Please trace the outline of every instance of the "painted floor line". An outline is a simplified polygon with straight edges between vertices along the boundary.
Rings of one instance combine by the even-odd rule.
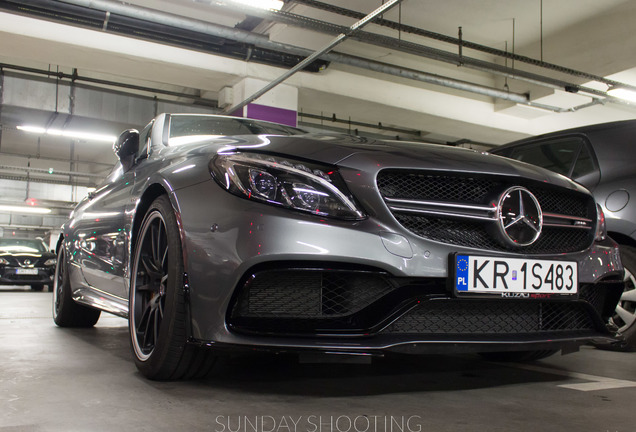
[[[549,368],[540,366],[519,364],[515,365],[498,363],[500,364],[530,371],[562,376],[579,380],[591,381],[584,383],[562,384],[556,386],[563,388],[580,391],[594,391],[621,388],[636,387],[636,381],[623,380],[563,370]]]

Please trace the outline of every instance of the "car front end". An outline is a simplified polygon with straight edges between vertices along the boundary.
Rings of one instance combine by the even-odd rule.
[[[358,143],[353,149],[345,144],[298,138],[267,139],[266,145],[229,146],[215,154],[187,160],[192,165],[208,164],[210,179],[175,190],[172,195],[183,231],[191,342],[218,347],[296,351],[308,349],[349,354],[378,354],[388,351],[409,352],[571,350],[586,342],[617,339],[616,331],[606,325],[623,289],[622,270],[617,245],[604,234],[602,217],[589,192],[569,181],[540,169],[471,151],[423,145]],[[290,141],[303,150],[290,156]]]
[[[5,285],[30,285],[37,290],[42,289],[44,285],[51,285],[55,269],[56,259],[54,254],[46,250],[43,244],[38,240],[12,239],[0,239],[0,284]]]

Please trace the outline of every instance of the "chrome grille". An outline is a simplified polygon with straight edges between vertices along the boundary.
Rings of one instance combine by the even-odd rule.
[[[378,189],[396,220],[409,231],[423,238],[448,244],[493,251],[511,251],[529,254],[546,254],[582,251],[589,247],[593,240],[596,210],[593,198],[589,195],[579,192],[524,179],[496,176],[457,174],[402,170],[383,170],[378,174],[377,183]],[[532,192],[539,202],[544,213],[544,227],[541,237],[534,243],[525,247],[508,246],[497,238],[496,204],[501,194],[512,186],[523,186]]]

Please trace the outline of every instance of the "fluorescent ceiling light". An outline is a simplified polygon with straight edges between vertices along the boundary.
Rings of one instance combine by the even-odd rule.
[[[116,136],[91,133],[78,131],[54,129],[46,129],[41,127],[26,125],[19,125],[16,129],[26,132],[32,133],[66,137],[90,141],[96,141],[114,143],[117,138]]]
[[[281,10],[284,4],[284,2],[280,0],[229,0],[233,3],[236,3],[256,8],[264,9],[269,10],[267,9]]]
[[[0,211],[20,213],[49,214],[52,210],[49,208],[40,207],[32,206],[18,206],[4,205],[0,205]]]
[[[636,103],[636,91],[631,90],[624,88],[619,87],[615,87],[607,91],[608,95],[627,101]]]

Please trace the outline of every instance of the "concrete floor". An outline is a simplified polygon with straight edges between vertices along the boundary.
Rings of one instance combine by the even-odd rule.
[[[366,365],[346,364],[303,364],[291,359],[272,356],[256,356],[220,361],[211,377],[201,381],[157,383],[146,380],[138,374],[131,359],[125,320],[104,314],[94,329],[73,330],[56,328],[50,316],[51,293],[0,287],[0,432],[81,431],[118,431],[317,432],[536,431],[573,431],[618,432],[635,430],[636,376],[636,354],[606,352],[586,347],[578,353],[524,365],[505,365],[488,362],[472,355],[414,357],[383,359]]]

